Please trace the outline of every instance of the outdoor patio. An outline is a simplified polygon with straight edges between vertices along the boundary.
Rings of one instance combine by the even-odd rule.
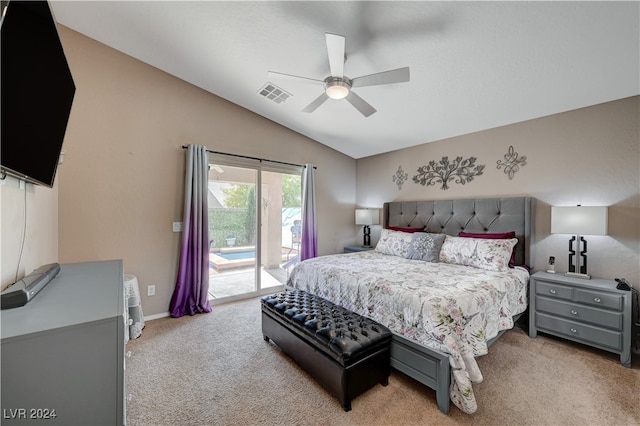
[[[255,258],[242,256],[236,259],[229,259],[222,257],[220,252],[210,252],[209,285],[209,295],[210,299],[217,299],[255,292],[256,281],[254,263],[255,265]],[[260,267],[260,272],[261,288],[265,289],[285,285],[287,278],[287,271],[282,267],[297,256],[297,250],[292,250],[287,247],[282,247],[282,263],[280,267],[272,268],[268,268]],[[234,252],[239,253],[250,252],[245,248],[237,248]]]
[[[246,293],[250,293],[255,291],[255,273],[254,268],[247,268],[245,269],[225,272],[220,274],[210,275],[209,292],[210,299],[218,299]],[[286,282],[286,273],[283,269],[267,270],[261,267],[261,288],[270,288],[284,285]],[[278,279],[274,277],[273,272],[282,276]]]

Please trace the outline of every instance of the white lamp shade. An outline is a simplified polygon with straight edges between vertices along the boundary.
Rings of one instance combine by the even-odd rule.
[[[608,208],[605,206],[573,206],[569,207],[551,207],[551,234],[557,234],[590,235],[607,235],[608,219]]]
[[[379,209],[355,209],[355,220],[357,225],[375,225],[379,224]]]

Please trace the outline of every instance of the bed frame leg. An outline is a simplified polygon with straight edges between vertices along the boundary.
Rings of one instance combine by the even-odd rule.
[[[450,411],[450,397],[449,392],[451,376],[450,375],[450,371],[448,359],[445,361],[441,361],[438,366],[438,375],[439,375],[437,383],[436,396],[437,404],[440,411],[445,414],[448,415]]]

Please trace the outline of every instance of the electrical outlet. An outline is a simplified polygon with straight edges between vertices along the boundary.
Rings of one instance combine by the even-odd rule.
[[[154,296],[155,294],[155,285],[149,285],[147,288],[147,296]]]
[[[184,222],[173,222],[172,226],[173,232],[180,232],[182,231],[183,223]]]

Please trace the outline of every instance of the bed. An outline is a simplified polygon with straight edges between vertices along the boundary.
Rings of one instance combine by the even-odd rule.
[[[474,413],[477,407],[472,385],[483,380],[475,358],[487,353],[488,348],[501,334],[510,329],[527,308],[528,269],[524,265],[533,265],[533,223],[534,199],[527,197],[394,202],[384,203],[383,228],[377,247],[370,251],[330,255],[305,260],[296,266],[289,276],[288,286],[312,293],[383,324],[393,331],[391,347],[391,366],[434,390],[439,410],[448,415],[451,401],[465,413]]]

